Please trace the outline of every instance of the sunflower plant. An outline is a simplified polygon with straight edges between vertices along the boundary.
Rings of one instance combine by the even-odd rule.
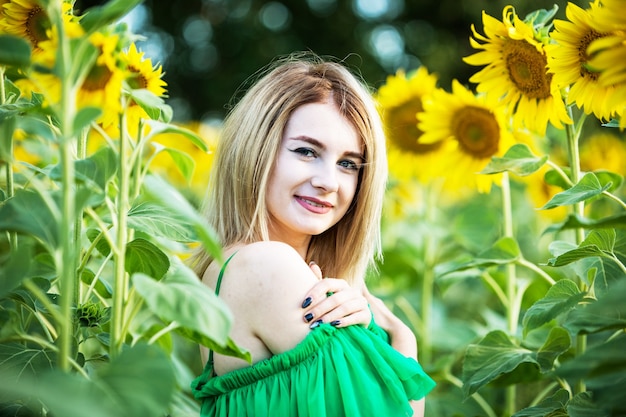
[[[379,90],[378,99],[388,127],[389,149],[410,147],[429,152],[425,166],[430,176],[406,174],[401,151],[389,163],[395,183],[411,183],[417,190],[418,210],[399,220],[400,225],[386,225],[387,245],[382,273],[392,277],[403,276],[398,265],[411,265],[417,276],[407,278],[406,286],[420,283],[419,314],[403,290],[394,296],[393,303],[415,327],[420,343],[420,357],[439,381],[441,391],[450,385],[450,392],[435,392],[427,403],[432,415],[581,416],[617,416],[626,413],[620,394],[626,389],[626,368],[622,353],[626,347],[623,294],[626,289],[626,255],[623,230],[626,225],[626,204],[622,186],[626,163],[624,128],[625,85],[624,35],[623,0],[591,1],[586,9],[568,2],[564,19],[555,19],[559,7],[519,16],[511,4],[503,9],[501,21],[483,12],[481,29],[471,26],[470,45],[478,51],[463,60],[481,68],[469,79],[474,88],[453,80],[451,91],[435,86],[426,92],[414,90],[412,97],[392,103],[385,92],[399,83],[395,74]],[[455,388],[469,404],[465,407],[449,405]],[[399,114],[412,121],[412,128],[404,129],[394,116]],[[408,228],[414,228],[420,238],[407,237]],[[417,72],[406,74],[406,79],[419,76]]]
[[[191,245],[201,243],[219,260],[222,256],[212,231],[191,204],[151,167],[158,155],[168,155],[187,181],[193,172],[193,159],[182,150],[161,143],[161,136],[178,136],[203,153],[207,151],[207,142],[193,131],[173,124],[171,108],[165,104],[166,86],[161,69],[136,48],[137,37],[118,21],[140,1],[114,0],[78,14],[69,0],[8,0],[0,8],[0,270],[0,414],[22,415],[107,416],[164,415],[176,409],[198,410],[196,405],[188,396],[186,370],[175,341],[199,342],[219,351],[247,359],[247,353],[236,346],[228,336],[231,319],[228,309],[201,284],[193,272],[182,260]]]

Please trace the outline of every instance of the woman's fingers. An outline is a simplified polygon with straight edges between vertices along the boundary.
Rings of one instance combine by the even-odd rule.
[[[309,292],[302,304],[304,321],[310,324],[313,328],[322,323],[330,323],[338,327],[343,327],[355,324],[361,324],[367,327],[371,320],[371,313],[366,299],[361,292],[351,287],[345,280],[330,278],[326,278],[315,284]]]

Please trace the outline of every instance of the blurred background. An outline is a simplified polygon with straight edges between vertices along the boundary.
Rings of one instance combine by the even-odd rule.
[[[169,103],[174,109],[175,119],[182,121],[218,122],[224,115],[229,102],[242,83],[275,57],[295,51],[306,50],[344,60],[352,68],[362,73],[364,79],[375,89],[383,84],[387,76],[401,67],[408,72],[422,65],[438,75],[442,88],[448,88],[453,77],[465,84],[475,69],[464,63],[461,58],[473,53],[468,41],[473,23],[482,30],[482,10],[501,21],[504,5],[512,4],[521,17],[537,9],[551,9],[556,3],[559,7],[557,17],[564,19],[565,1],[519,0],[515,1],[491,0],[296,0],[271,1],[251,0],[188,0],[179,2],[148,0],[131,12],[126,19],[133,33],[145,36],[138,46],[152,61],[163,65],[169,93]],[[84,9],[99,2],[87,0],[78,0],[77,7]]]

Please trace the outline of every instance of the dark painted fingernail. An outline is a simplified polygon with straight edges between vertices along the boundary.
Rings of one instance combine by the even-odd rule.
[[[302,308],[304,308],[308,307],[311,303],[312,301],[311,297],[307,297],[303,302],[302,304]]]
[[[335,320],[330,323],[333,326],[337,326],[341,323],[340,320]]]
[[[312,313],[307,313],[304,317],[307,322],[310,322],[313,318],[314,317]]]
[[[311,330],[312,329],[313,329],[317,327],[324,322],[320,319],[321,320],[318,320],[314,322],[309,326]]]

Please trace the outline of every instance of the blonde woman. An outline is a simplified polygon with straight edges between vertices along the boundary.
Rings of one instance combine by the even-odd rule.
[[[249,90],[227,116],[218,148],[206,203],[206,215],[220,237],[228,261],[220,266],[200,250],[194,266],[199,276],[230,308],[235,316],[231,338],[252,354],[252,363],[202,350],[207,367],[192,385],[196,398],[202,401],[201,416],[380,416],[423,415],[424,397],[435,385],[417,362],[417,346],[413,333],[367,290],[364,280],[366,271],[380,253],[380,216],[387,175],[385,141],[379,116],[367,88],[345,66],[309,55],[293,55],[278,61]]]

